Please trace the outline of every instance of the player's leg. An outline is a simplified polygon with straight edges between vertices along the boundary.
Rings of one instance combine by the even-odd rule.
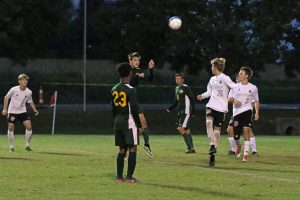
[[[221,129],[225,119],[225,113],[220,112],[216,111],[212,111],[214,112],[212,113],[214,118],[213,124],[214,130],[214,141],[215,147],[217,150],[218,146],[220,139]]]
[[[127,175],[125,181],[129,183],[136,183],[137,181],[133,176],[135,170],[136,164],[137,150],[137,146],[139,142],[138,128],[134,127],[130,129],[126,132],[125,139],[126,145],[129,151],[128,164]]]
[[[206,126],[208,139],[211,147],[212,148],[210,149],[215,148],[214,139],[213,121],[214,119],[212,115],[212,110],[209,108],[207,108],[206,111]]]
[[[250,134],[250,147],[252,151],[252,155],[258,156],[256,155],[258,155],[256,145],[256,140],[255,136],[253,132],[253,130],[251,127]]]
[[[190,153],[195,153],[195,147],[194,149],[193,139],[191,131],[189,127],[187,127],[186,126],[185,131],[187,135],[191,145],[191,148],[190,151],[191,149]]]
[[[235,155],[237,148],[236,141],[235,143],[234,136],[234,130],[232,124],[231,126],[231,122],[229,122],[229,124],[227,128],[228,141],[230,145],[230,152],[229,150],[228,155]]]
[[[127,151],[125,141],[125,135],[124,131],[120,130],[115,130],[115,146],[119,146],[119,151],[117,157],[117,175],[115,181],[116,182],[123,182],[124,180],[123,176],[124,164],[124,158],[126,154]]]
[[[146,151],[149,157],[153,157],[153,155],[152,151],[150,147],[149,136],[149,131],[146,119],[145,118],[144,113],[139,113],[139,117],[143,128],[145,130],[142,133],[144,140],[144,148]]]
[[[183,114],[182,119],[183,120],[182,124],[182,128],[184,128],[184,136],[185,134],[188,140],[189,147],[187,152],[185,153],[195,153],[195,149],[194,148],[192,135],[189,127],[190,117],[190,115]]]
[[[185,120],[188,116],[184,114],[178,114],[176,123],[178,132],[179,132],[181,136],[182,136],[187,147],[186,153],[189,153],[190,149],[191,151],[192,146],[190,142],[189,136],[188,136],[186,132],[186,128],[184,127],[183,126]]]
[[[32,136],[32,127],[31,120],[26,120],[22,122],[24,123],[23,124],[25,128],[25,149],[28,151],[32,151],[31,146],[30,148],[30,143]]]
[[[17,119],[17,116],[14,114],[8,114],[8,119],[7,117],[8,125],[8,129],[7,133],[8,139],[9,148],[10,152],[13,152],[15,148],[14,147],[14,125]]]
[[[243,127],[244,143],[244,155],[243,160],[244,162],[248,161],[249,146],[250,132],[250,128],[248,127]]]

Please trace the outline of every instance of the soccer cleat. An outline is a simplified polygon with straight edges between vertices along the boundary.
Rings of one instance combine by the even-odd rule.
[[[118,177],[118,175],[115,179],[115,183],[121,183],[125,181],[123,177]]]
[[[231,150],[230,150],[227,155],[232,156],[236,154],[236,152],[235,152]]]
[[[215,164],[215,155],[212,155],[210,156],[209,165],[213,167]]]
[[[148,156],[152,158],[153,157],[153,153],[152,152],[149,144],[145,144],[144,147],[145,151],[147,152]]]
[[[239,158],[241,153],[241,149],[242,145],[240,143],[237,147],[236,156],[237,157]]]
[[[8,150],[11,152],[14,152],[15,151],[14,147],[12,147]]]
[[[127,177],[125,180],[126,183],[136,184],[140,182],[135,178],[132,177],[130,178]]]
[[[187,149],[185,153],[188,154],[193,154],[197,152],[193,149]]]
[[[215,155],[213,154],[217,153],[217,151],[214,145],[211,145],[210,149],[209,150],[209,155]]]
[[[31,151],[33,150],[29,147],[31,146],[26,146],[25,150],[27,151]]]
[[[242,162],[243,160],[243,162],[247,162],[248,160],[248,155],[244,155]]]
[[[258,153],[254,151],[252,153],[253,156],[258,156]]]

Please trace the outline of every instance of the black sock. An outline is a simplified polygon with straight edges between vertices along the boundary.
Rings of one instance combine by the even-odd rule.
[[[127,177],[128,178],[132,178],[132,176],[134,172],[136,164],[136,157],[137,153],[135,152],[129,152],[128,164]]]
[[[120,153],[119,153],[117,157],[117,174],[118,178],[122,178],[123,176],[124,162],[124,158],[126,154]]]

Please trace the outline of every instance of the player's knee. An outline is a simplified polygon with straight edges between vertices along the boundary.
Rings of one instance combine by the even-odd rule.
[[[177,128],[179,133],[182,135],[185,133],[185,128],[183,127],[179,127]]]
[[[211,119],[207,119],[206,122],[206,126],[208,127],[212,127],[213,125],[213,120]]]
[[[227,133],[229,137],[233,137],[234,133],[233,132],[233,127],[229,126],[228,125],[227,132]]]

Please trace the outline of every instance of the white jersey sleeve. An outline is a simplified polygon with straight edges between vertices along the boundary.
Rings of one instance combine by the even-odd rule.
[[[207,86],[207,91],[201,94],[201,95],[203,98],[207,98],[211,96],[212,90],[210,82],[211,84],[211,78]]]

